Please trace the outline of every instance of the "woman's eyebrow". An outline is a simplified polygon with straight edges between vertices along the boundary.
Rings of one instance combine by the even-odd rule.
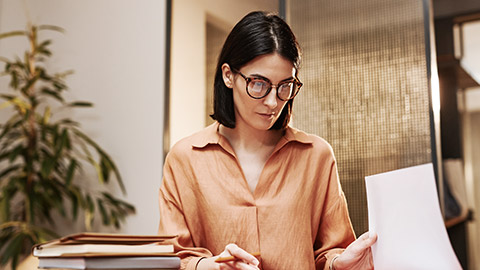
[[[255,74],[249,74],[249,76],[259,78],[264,79],[270,82],[272,81],[268,78],[262,75],[254,73]],[[294,79],[295,78],[291,76],[291,77],[281,80],[280,82],[282,82]]]

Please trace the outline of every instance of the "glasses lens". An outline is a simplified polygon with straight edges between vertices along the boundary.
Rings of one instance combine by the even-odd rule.
[[[283,100],[287,100],[291,98],[296,92],[298,87],[296,83],[292,81],[293,82],[287,82],[280,85],[277,90],[278,94],[278,97]]]
[[[253,79],[249,82],[248,86],[248,90],[249,94],[253,97],[257,97],[259,98],[265,96],[266,93],[270,86],[270,84],[266,81],[259,79]]]

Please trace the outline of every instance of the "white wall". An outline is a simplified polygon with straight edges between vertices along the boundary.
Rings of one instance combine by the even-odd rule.
[[[459,94],[460,102],[462,128],[461,132],[463,148],[463,158],[465,169],[465,182],[467,190],[467,195],[469,207],[474,213],[478,213],[480,206],[480,148],[480,87],[466,89]],[[480,261],[478,257],[480,250],[480,224],[478,219],[474,219],[467,223],[467,235],[469,263],[469,269],[480,269]]]
[[[172,36],[171,59],[171,79],[170,102],[170,146],[179,140],[205,127],[206,89],[205,91],[206,57],[206,44],[205,39],[206,33],[205,14],[202,1],[194,0],[175,0],[172,5]]]
[[[463,34],[462,32],[463,42],[462,46],[463,52],[463,56],[461,60],[461,64],[466,71],[480,84],[480,25],[480,21],[475,21],[468,23],[464,24],[462,28]]]
[[[42,35],[53,38],[53,59],[48,63],[51,69],[57,71],[73,69],[76,73],[67,79],[71,99],[92,101],[96,106],[92,109],[77,110],[71,115],[82,123],[83,130],[101,145],[114,158],[124,179],[128,194],[125,199],[136,206],[137,214],[129,217],[121,232],[143,234],[156,234],[158,224],[158,189],[161,184],[163,140],[163,118],[165,59],[165,27],[166,11],[165,0],[25,0],[0,0],[0,32],[24,29],[26,24],[25,1],[31,18],[35,24],[50,24],[60,26],[67,30],[65,34],[46,33]],[[0,55],[10,55],[26,45],[26,41],[21,38],[0,41]],[[8,111],[0,111],[0,119],[5,119]],[[5,78],[0,83],[0,92],[4,92]],[[111,190],[121,196],[117,188]]]
[[[470,207],[474,213],[478,213],[480,209],[480,131],[479,127],[480,121],[480,87],[465,89],[461,94],[461,99],[462,103],[460,107],[462,111],[462,121],[463,151],[465,167],[465,175]],[[468,22],[462,26],[462,49],[463,55],[461,61],[462,67],[480,84],[480,21]],[[478,257],[480,250],[480,223],[475,219],[468,223],[468,231],[469,269],[480,269],[480,260]]]

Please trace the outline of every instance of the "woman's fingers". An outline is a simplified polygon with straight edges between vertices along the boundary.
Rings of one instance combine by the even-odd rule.
[[[223,270],[258,270],[260,269],[256,266],[250,265],[246,263],[238,261],[235,262],[221,263],[221,265],[220,269]]]
[[[220,263],[220,270],[259,270],[259,268],[257,266],[248,264],[244,262],[238,261],[233,261],[235,262],[230,262]]]
[[[245,263],[243,262],[236,262],[235,265],[236,269],[247,270],[257,270],[260,269],[256,266],[253,266]]]
[[[371,232],[373,233],[369,233],[369,239],[368,239],[370,242],[369,246],[371,246],[375,243],[376,243],[378,236],[375,232]]]
[[[252,255],[239,247],[235,244],[228,244],[225,249],[227,251],[233,256],[244,261],[245,262],[251,264],[255,266],[258,266],[259,262],[257,258],[256,258]]]
[[[220,263],[220,267],[219,265],[220,270],[237,270],[238,268],[233,265],[234,264],[228,263]]]
[[[223,270],[259,270],[258,266],[259,264],[258,259],[251,254],[242,249],[235,244],[228,244],[223,252],[218,257],[226,257],[233,256],[237,260],[233,261],[219,262],[217,265],[218,269]]]
[[[362,249],[365,249],[370,247],[377,241],[377,237],[378,237],[376,233],[370,233],[367,231],[358,238],[360,244]]]
[[[335,267],[338,269],[373,269],[373,263],[371,247],[377,240],[377,233],[372,233],[367,232],[362,234],[359,238],[349,245],[345,250],[335,261]]]

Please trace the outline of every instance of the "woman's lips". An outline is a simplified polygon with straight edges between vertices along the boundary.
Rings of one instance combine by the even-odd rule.
[[[273,118],[275,114],[273,113],[258,113],[262,118],[269,119]]]

